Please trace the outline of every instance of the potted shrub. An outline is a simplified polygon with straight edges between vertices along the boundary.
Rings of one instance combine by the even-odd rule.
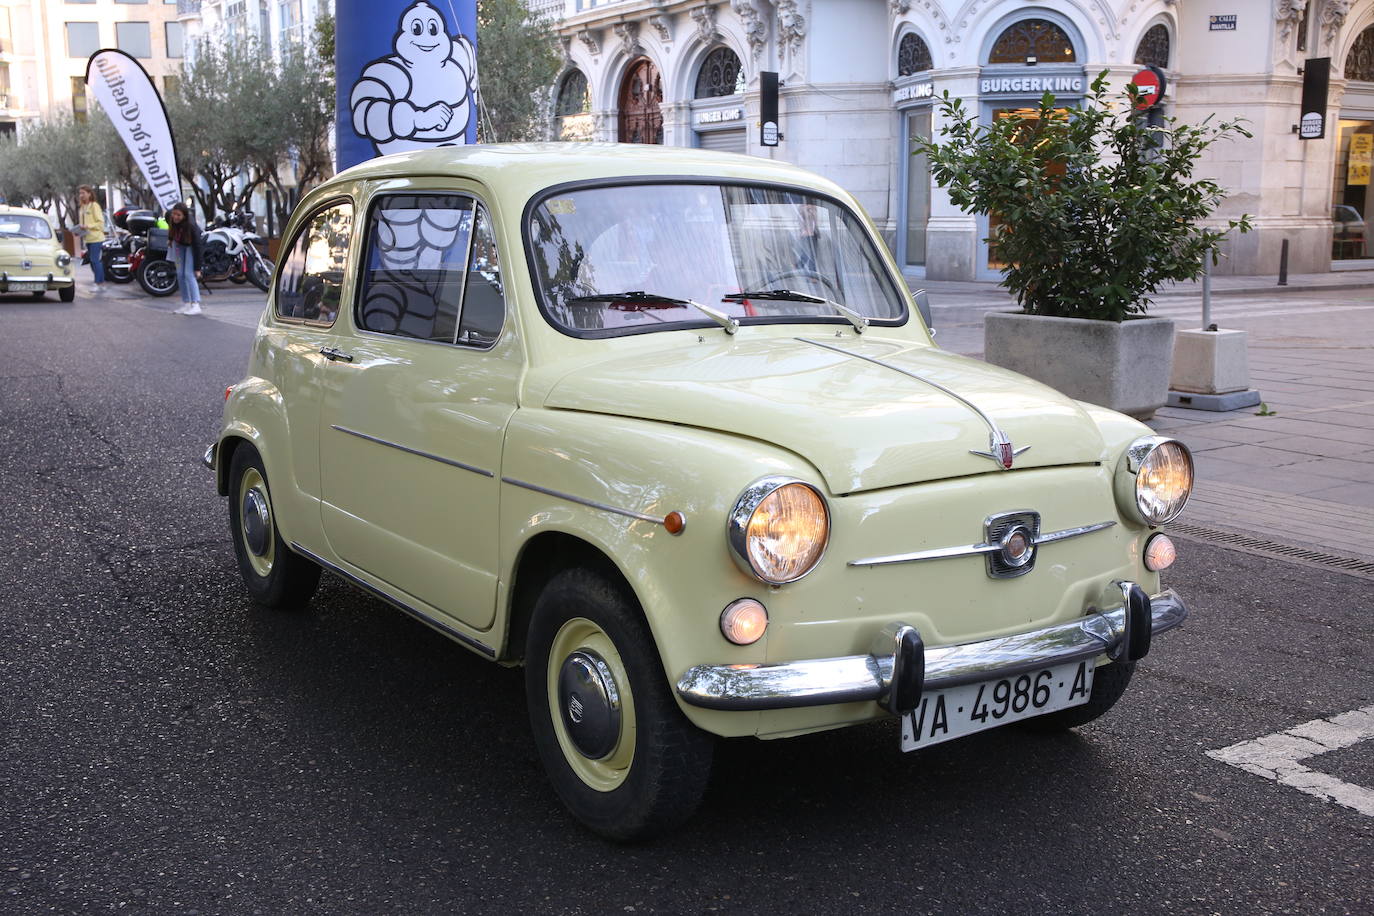
[[[1193,178],[1194,167],[1210,144],[1233,135],[1252,136],[1236,121],[1182,124],[1171,118],[1150,126],[1135,108],[1136,86],[1115,100],[1108,94],[1106,70],[1094,80],[1081,108],[1057,109],[1053,93],[1045,93],[1036,112],[983,124],[946,92],[940,108],[943,117],[942,142],[924,141],[917,152],[927,153],[935,180],[961,209],[984,215],[995,214],[1001,223],[989,239],[1005,263],[1001,284],[1016,296],[1020,311],[989,313],[985,319],[985,359],[1054,386],[1076,398],[1146,418],[1166,402],[1173,347],[1173,321],[1144,317],[1152,296],[1164,282],[1197,279],[1207,258],[1217,261],[1219,243],[1230,230],[1248,231],[1248,216],[1229,220],[1224,229],[1200,226],[1225,195],[1216,181]]]

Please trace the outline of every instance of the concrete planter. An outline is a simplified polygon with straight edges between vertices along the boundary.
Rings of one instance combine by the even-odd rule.
[[[985,315],[985,360],[1045,383],[1076,399],[1113,409],[1144,420],[1167,402],[1174,347],[1174,321],[1163,318],[1141,318],[1118,322],[1038,316],[1017,312],[990,312]]]

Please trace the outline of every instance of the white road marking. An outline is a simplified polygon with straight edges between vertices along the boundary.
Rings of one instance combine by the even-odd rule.
[[[1374,706],[1368,706],[1326,719],[1316,719],[1281,732],[1207,752],[1207,756],[1314,796],[1349,808],[1367,816],[1374,817],[1374,790],[1346,782],[1303,765],[1298,761],[1344,748],[1374,737]]]

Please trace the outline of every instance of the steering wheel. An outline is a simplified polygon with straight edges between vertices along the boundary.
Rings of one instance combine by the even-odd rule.
[[[796,289],[786,281],[793,279],[803,279],[812,281],[825,289],[824,297],[831,300],[838,301],[840,297],[839,291],[833,280],[812,269],[806,268],[795,268],[772,276],[762,283],[762,288],[769,289]],[[807,289],[795,290],[806,293],[811,291]]]

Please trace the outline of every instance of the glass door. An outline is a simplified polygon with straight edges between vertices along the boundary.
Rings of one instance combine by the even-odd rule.
[[[1374,186],[1371,182],[1371,163],[1374,159],[1374,120],[1341,119],[1333,183],[1332,206],[1332,261],[1344,261],[1368,258],[1371,254],[1366,222],[1374,202]]]
[[[899,228],[900,236],[898,246],[903,265],[909,267],[925,267],[927,242],[926,233],[930,212],[930,168],[927,155],[914,155],[916,142],[931,135],[931,109],[927,107],[906,112],[903,117],[906,125],[904,154],[905,184]]]

